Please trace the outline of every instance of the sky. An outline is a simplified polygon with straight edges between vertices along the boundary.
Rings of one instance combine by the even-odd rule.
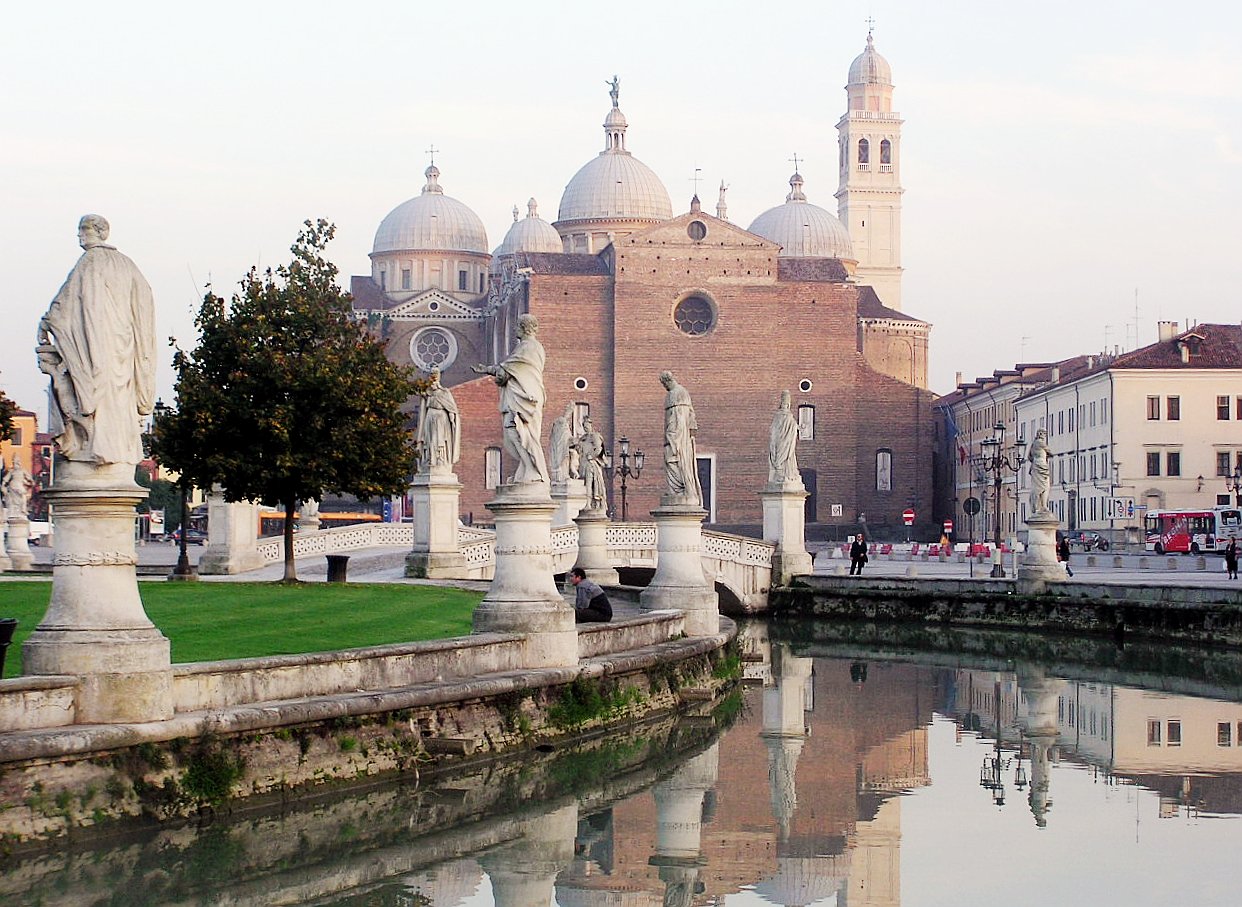
[[[550,222],[569,178],[602,149],[608,78],[619,75],[629,150],[662,177],[677,213],[688,210],[697,168],[706,209],[713,210],[719,181],[728,182],[729,219],[743,226],[784,199],[796,153],[809,200],[836,213],[836,122],[845,108],[844,83],[873,17],[876,47],[893,66],[894,107],[903,115],[903,310],[932,323],[930,382],[936,392],[1020,361],[1041,361],[1155,342],[1157,319],[1218,323],[1242,319],[1242,5],[1212,0],[1190,9],[1153,1],[1015,4],[862,0],[592,4],[548,2],[310,4],[289,2],[185,4],[69,2],[9,9],[0,43],[0,232],[7,287],[0,299],[0,389],[45,417],[44,384],[33,353],[36,324],[79,254],[75,223],[88,211],[111,220],[111,242],[136,261],[155,291],[161,355],[159,391],[172,399],[171,338],[193,348],[193,317],[206,284],[229,293],[250,266],[282,263],[303,219],[327,217],[339,228],[329,253],[347,277],[367,273],[374,232],[388,211],[419,192],[433,144],[444,190],[480,214],[493,248],[531,195]]]

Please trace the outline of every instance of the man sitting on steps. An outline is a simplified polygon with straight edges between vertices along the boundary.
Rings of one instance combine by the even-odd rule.
[[[575,623],[594,622],[610,622],[612,618],[612,610],[610,602],[600,586],[587,578],[584,569],[578,566],[571,569],[570,579],[576,590]]]

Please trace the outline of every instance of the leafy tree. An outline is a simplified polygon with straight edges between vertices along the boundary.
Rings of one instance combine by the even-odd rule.
[[[17,412],[18,408],[15,402],[6,396],[3,390],[0,390],[0,441],[8,440],[13,436],[15,429],[14,418]]]
[[[148,513],[152,511],[164,511],[167,519],[180,521],[180,493],[178,484],[165,479],[153,479],[151,473],[139,463],[135,470],[135,483],[150,490],[148,499],[140,503],[137,508],[140,513]]]
[[[293,516],[298,501],[321,497],[325,493],[352,494],[361,499],[403,492],[411,469],[410,437],[400,407],[409,393],[409,370],[390,363],[381,348],[352,316],[349,296],[337,286],[338,269],[323,254],[336,229],[323,219],[306,222],[292,248],[292,262],[262,273],[252,267],[229,303],[208,290],[196,319],[200,345],[191,353],[175,350],[178,408],[160,419],[153,433],[153,454],[191,484],[205,489],[220,484],[228,501],[258,500],[268,507],[284,506],[284,581],[296,581],[293,553]]]

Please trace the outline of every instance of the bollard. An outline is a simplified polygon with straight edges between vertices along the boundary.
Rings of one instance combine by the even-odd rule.
[[[919,577],[919,571],[918,566],[912,565],[906,568],[905,575],[908,577]]]
[[[834,567],[833,575],[838,576],[846,576],[847,572],[844,565],[839,564]]]
[[[1196,559],[1195,568],[1198,571],[1205,571],[1207,568],[1206,559],[1204,556],[1200,556]]]
[[[343,583],[347,581],[347,567],[349,555],[327,555],[327,582],[336,582]]]
[[[1121,568],[1123,565],[1123,561],[1121,555],[1114,555],[1112,559],[1112,566],[1115,568]]]
[[[1145,570],[1149,569],[1149,559],[1145,557],[1140,557],[1138,563],[1140,570]]]
[[[1174,557],[1167,557],[1166,569],[1173,571],[1179,570],[1178,563],[1178,559]]]
[[[12,641],[14,634],[19,622],[18,619],[11,618],[0,619],[0,678],[3,677],[6,653]]]
[[[1095,555],[1088,555],[1086,559],[1086,565],[1089,567],[1093,567],[1097,566],[1097,559]]]

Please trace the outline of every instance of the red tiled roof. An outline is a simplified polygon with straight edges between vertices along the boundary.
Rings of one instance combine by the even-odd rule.
[[[1238,324],[1200,324],[1169,341],[1161,341],[1114,358],[1108,366],[1115,369],[1217,369],[1242,368],[1242,327]],[[1183,345],[1188,351],[1187,361],[1183,361]]]

